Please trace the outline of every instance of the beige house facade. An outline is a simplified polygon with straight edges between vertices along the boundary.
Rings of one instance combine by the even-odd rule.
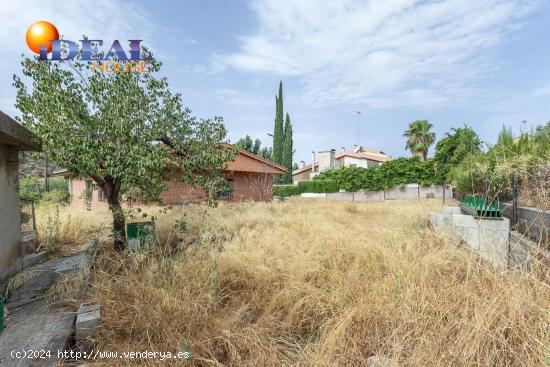
[[[334,149],[326,151],[322,151],[318,152],[318,161],[314,157],[315,163],[306,165],[304,161],[300,162],[298,169],[294,170],[292,174],[293,182],[305,181],[309,180],[322,171],[332,169],[343,167],[351,167],[372,168],[378,166],[392,158],[380,150],[371,149],[360,146],[355,146],[353,150],[349,151],[343,148],[338,153]]]

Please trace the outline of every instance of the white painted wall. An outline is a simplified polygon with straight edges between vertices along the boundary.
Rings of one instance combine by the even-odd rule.
[[[373,160],[363,159],[349,156],[345,156],[339,159],[338,158],[337,165],[339,167],[348,167],[354,165],[357,167],[366,168],[371,168],[371,167],[380,165],[383,162],[371,161]]]
[[[345,156],[339,159],[340,163],[340,166],[347,167],[351,166],[352,165],[356,165],[356,167],[367,168],[367,160],[348,156]]]

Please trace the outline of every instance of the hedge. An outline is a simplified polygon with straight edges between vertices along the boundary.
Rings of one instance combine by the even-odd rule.
[[[339,186],[336,180],[315,180],[313,181],[302,181],[297,184],[299,185],[273,185],[273,196],[282,197],[286,197],[290,196],[299,195],[302,193],[333,193],[339,191]]]
[[[315,180],[331,180],[336,181],[339,187],[348,191],[356,191],[360,190],[371,191],[378,191],[409,183],[417,183],[423,186],[429,186],[433,184],[440,184],[441,179],[437,177],[435,170],[434,161],[430,159],[423,161],[416,157],[411,158],[401,158],[388,161],[379,166],[369,169],[357,167],[344,167],[322,172],[313,179]]]
[[[337,181],[333,180],[326,179],[323,180],[302,181],[298,183],[298,188],[299,186],[300,193],[333,193],[339,191],[339,186]]]
[[[296,185],[274,185],[273,188],[273,196],[280,197],[285,197],[297,195],[300,195],[299,187]]]

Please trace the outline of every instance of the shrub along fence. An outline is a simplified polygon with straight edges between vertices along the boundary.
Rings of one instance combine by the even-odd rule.
[[[409,184],[388,189],[377,191],[335,192],[337,193],[331,193],[310,195],[303,193],[301,197],[310,198],[344,201],[380,201],[402,199],[440,198],[452,198],[452,191],[451,187],[447,186],[445,188],[441,185],[432,185],[427,187],[423,187],[417,184]]]
[[[311,181],[302,181],[297,184],[299,185],[273,185],[273,196],[280,197],[286,197],[290,196],[299,195],[303,193],[335,193],[339,191],[339,186],[337,182],[333,180],[315,180]]]
[[[423,186],[416,184],[401,185],[383,190],[373,191],[339,192],[338,183],[333,180],[315,180],[311,181],[302,181],[295,185],[278,185],[273,187],[273,196],[286,197],[296,195],[300,195],[305,198],[327,199],[331,200],[348,201],[379,201],[401,199],[440,198],[452,198],[453,192],[452,188],[448,186],[438,185]]]

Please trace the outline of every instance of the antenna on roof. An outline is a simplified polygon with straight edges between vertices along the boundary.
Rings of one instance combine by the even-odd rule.
[[[362,111],[355,111],[353,112],[357,113],[357,143],[358,147],[360,145],[359,142],[359,120],[361,112]]]

